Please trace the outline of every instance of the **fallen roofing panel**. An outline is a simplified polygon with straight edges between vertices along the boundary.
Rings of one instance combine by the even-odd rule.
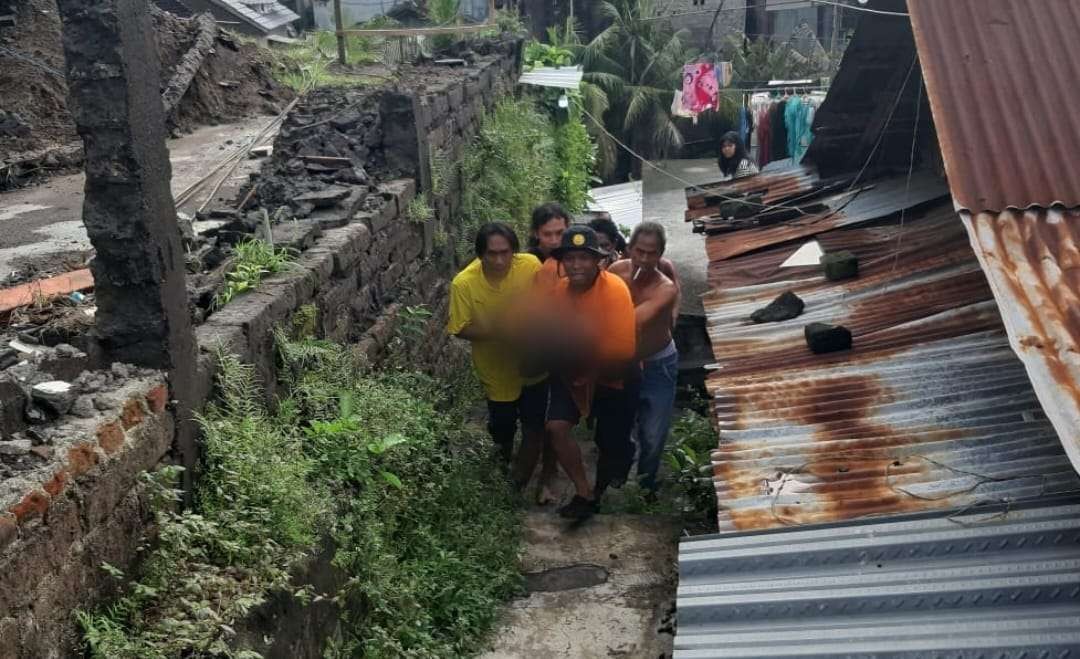
[[[590,200],[587,204],[587,211],[607,213],[616,225],[631,229],[641,223],[643,215],[643,197],[641,180],[632,182],[599,187],[590,189],[589,194]]]
[[[248,0],[211,0],[216,4],[265,32],[270,32],[299,19],[300,16],[285,6],[273,0],[268,0],[264,2],[252,2]],[[268,8],[264,12],[263,8]]]
[[[1055,208],[1049,210],[1007,211],[1000,213],[960,214],[970,235],[973,247],[995,293],[1013,348],[1025,365],[1034,387],[1074,466],[1080,471],[1080,211]]]
[[[535,67],[522,73],[518,81],[519,84],[576,90],[580,86],[583,76],[583,67]]]
[[[674,657],[681,659],[723,657],[987,657],[1004,658],[1073,656],[1080,648],[1080,507],[1074,499],[1031,508],[1006,507],[933,518],[922,516],[867,525],[833,525],[793,530],[692,538],[681,542],[679,559],[678,624]]]
[[[1062,203],[1069,207],[1080,205],[1080,111],[1080,59],[1069,54],[1080,30],[1080,4],[1073,0],[908,0],[911,22],[949,181],[958,205],[975,213]]]
[[[859,256],[859,277],[833,283],[816,266],[780,267],[803,243],[780,231],[755,244],[758,251],[729,257],[715,248],[718,241],[738,244],[757,229],[709,236],[711,292],[703,299],[716,364],[707,382],[720,435],[713,463],[721,531],[759,529],[964,506],[987,500],[1022,500],[1080,488],[1080,482],[1038,401],[1020,361],[1010,349],[991,290],[950,203],[944,199],[895,213],[917,199],[887,183],[873,183],[860,196],[865,208],[854,227],[821,223],[801,238],[815,237],[827,252],[847,249]],[[812,321],[845,325],[852,331],[855,346],[849,351],[816,356],[806,347],[803,328]],[[749,315],[785,291],[794,291],[807,305],[801,317],[778,323],[753,324]]]

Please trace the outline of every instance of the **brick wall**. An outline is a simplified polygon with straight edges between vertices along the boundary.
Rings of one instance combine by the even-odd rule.
[[[519,64],[520,44],[516,42],[477,66],[458,71],[454,82],[426,85],[421,93],[396,88],[380,91],[381,143],[389,166],[397,172],[418,172],[420,181],[407,177],[362,185],[366,201],[342,221],[305,223],[300,236],[290,234],[289,243],[305,248],[291,268],[263,281],[256,291],[238,297],[195,329],[199,350],[194,396],[199,408],[212,394],[216,349],[225,349],[254,364],[270,398],[276,393],[276,366],[272,334],[275,326],[286,323],[300,307],[312,303],[318,308],[317,329],[327,339],[356,342],[356,350],[376,364],[394,335],[400,313],[405,305],[426,304],[434,312],[427,331],[414,349],[435,356],[451,344],[444,331],[450,260],[438,257],[431,241],[436,222],[451,226],[461,206],[461,181],[455,177],[444,195],[430,195],[438,217],[426,223],[411,222],[405,212],[419,190],[431,190],[429,152],[436,147],[459,159],[466,143],[476,132],[482,113],[513,88]],[[172,459],[177,421],[160,372],[113,368],[117,372],[97,382],[112,403],[90,418],[63,417],[46,429],[53,452],[45,467],[0,484],[0,657],[68,657],[80,641],[72,612],[97,605],[113,594],[114,580],[101,570],[102,561],[127,570],[135,562],[137,542],[147,529],[149,513],[138,475]],[[294,638],[275,639],[273,654],[298,657]],[[311,620],[327,620],[324,611]]]

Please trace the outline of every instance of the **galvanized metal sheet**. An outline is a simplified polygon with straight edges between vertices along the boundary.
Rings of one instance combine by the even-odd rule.
[[[949,181],[959,206],[974,213],[1063,203],[1069,207],[1080,205],[1080,158],[1080,111],[1080,60],[1070,50],[1080,30],[1080,4],[1073,0],[908,0],[911,22]]]
[[[587,210],[591,212],[606,212],[617,225],[631,228],[641,223],[643,215],[643,194],[641,180],[627,183],[599,187],[590,189],[589,194],[590,199],[587,204]]]
[[[299,19],[299,15],[280,3],[272,0],[255,3],[242,0],[212,0],[212,3],[222,7],[241,18],[267,33]]]
[[[583,78],[583,71],[582,67],[567,66],[569,67],[535,67],[522,73],[518,81],[519,84],[577,90]]]
[[[1013,347],[1025,366],[1036,391],[1074,466],[1080,471],[1080,247],[1080,211],[1055,208],[1049,210],[1005,211],[1001,213],[960,213],[976,254],[991,284]]]
[[[1080,647],[1080,505],[1073,499],[1035,507],[1003,507],[936,517],[913,517],[871,524],[827,525],[800,529],[700,537],[685,540],[680,544],[675,657],[1002,657],[1075,656]]]

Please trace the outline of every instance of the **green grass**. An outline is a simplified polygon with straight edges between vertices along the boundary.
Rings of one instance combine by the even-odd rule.
[[[227,304],[238,295],[255,290],[265,275],[277,273],[288,267],[292,257],[286,248],[275,249],[272,245],[255,238],[238,243],[235,247],[235,262],[233,268],[226,277],[225,285],[214,298],[213,309],[219,309]]]
[[[337,37],[332,31],[321,31],[306,34],[302,44],[274,50],[274,76],[282,83],[301,93],[314,88],[360,86],[371,84],[374,78],[360,74],[356,75],[333,70],[337,57]],[[372,37],[350,34],[346,39],[346,63],[352,66],[379,62],[381,41]]]

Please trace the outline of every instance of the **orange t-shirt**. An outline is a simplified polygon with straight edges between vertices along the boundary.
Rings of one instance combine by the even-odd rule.
[[[608,362],[631,361],[635,355],[636,345],[636,330],[634,306],[629,289],[621,277],[601,270],[592,288],[581,294],[572,294],[569,288],[569,279],[559,278],[553,290],[557,303],[568,303],[587,327],[598,360]],[[537,277],[545,273],[543,267]]]

